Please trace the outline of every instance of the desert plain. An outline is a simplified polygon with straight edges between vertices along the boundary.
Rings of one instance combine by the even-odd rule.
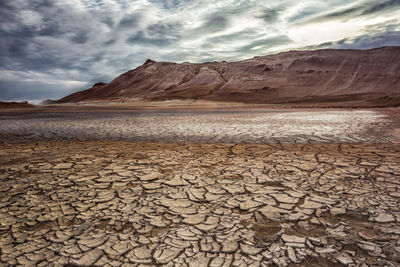
[[[191,104],[175,107],[174,102],[157,107],[81,105],[15,109],[0,109],[0,265],[63,266],[367,266],[398,266],[400,261],[400,108],[360,109],[275,108],[224,105],[221,109],[211,105],[195,107]]]

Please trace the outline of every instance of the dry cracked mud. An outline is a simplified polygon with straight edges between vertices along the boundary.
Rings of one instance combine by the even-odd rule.
[[[73,266],[324,266],[399,266],[400,259],[400,144],[383,129],[373,132],[355,127],[353,138],[361,138],[367,142],[339,141],[335,138],[313,144],[311,139],[304,144],[277,142],[261,144],[244,139],[244,143],[180,143],[120,141],[49,141],[45,138],[21,141],[12,137],[0,145],[0,265]],[[383,121],[375,121],[376,125],[387,123],[386,128],[393,124]],[[370,132],[373,139],[367,140]]]
[[[367,110],[272,110],[253,110],[230,110],[214,111],[200,110],[195,111],[187,110],[156,110],[148,111],[133,110],[120,111],[98,110],[82,112],[55,112],[51,110],[46,112],[33,112],[14,113],[10,112],[0,113],[0,140],[10,141],[43,140],[76,140],[80,141],[109,140],[153,142],[226,143],[318,143],[393,142],[392,132],[393,116],[399,123],[400,119],[400,113],[397,109]],[[400,141],[400,135],[398,134],[397,141]]]

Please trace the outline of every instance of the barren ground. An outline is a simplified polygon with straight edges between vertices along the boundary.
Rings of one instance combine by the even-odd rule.
[[[398,109],[378,110],[254,110],[196,111],[94,110],[82,112],[4,112],[0,114],[0,265],[22,265],[137,266],[141,265],[194,266],[397,266],[400,262],[400,153]]]
[[[45,140],[73,140],[84,141],[97,140],[101,141],[108,140],[154,142],[226,143],[337,143],[348,142],[353,143],[366,142],[380,143],[400,141],[399,129],[400,115],[399,109],[364,110],[338,109],[243,109],[239,107],[234,109],[201,109],[197,110],[185,109],[138,109],[107,107],[98,108],[88,106],[80,107],[59,109],[29,110],[0,112],[0,140],[10,141]]]

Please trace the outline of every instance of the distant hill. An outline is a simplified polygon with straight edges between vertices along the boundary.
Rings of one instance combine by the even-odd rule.
[[[35,106],[31,104],[30,105],[27,101],[17,102],[4,102],[0,101],[0,108],[30,108]]]
[[[148,60],[141,66],[119,76],[107,84],[103,83],[96,83],[90,88],[67,96],[54,102],[62,103],[98,100],[125,100],[129,99],[152,100],[185,99],[197,99],[254,103],[340,102],[348,101],[378,99],[383,97],[400,95],[400,47],[384,47],[368,50],[343,50],[329,49],[310,51],[292,51],[258,57],[237,62],[178,63],[160,62]]]

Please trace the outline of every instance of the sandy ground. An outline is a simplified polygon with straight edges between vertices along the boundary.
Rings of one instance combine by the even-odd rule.
[[[3,112],[0,116],[0,265],[73,266],[334,266],[398,266],[400,262],[400,148],[397,110],[225,110],[221,111],[159,110],[155,111],[133,110],[97,110],[65,112]]]

